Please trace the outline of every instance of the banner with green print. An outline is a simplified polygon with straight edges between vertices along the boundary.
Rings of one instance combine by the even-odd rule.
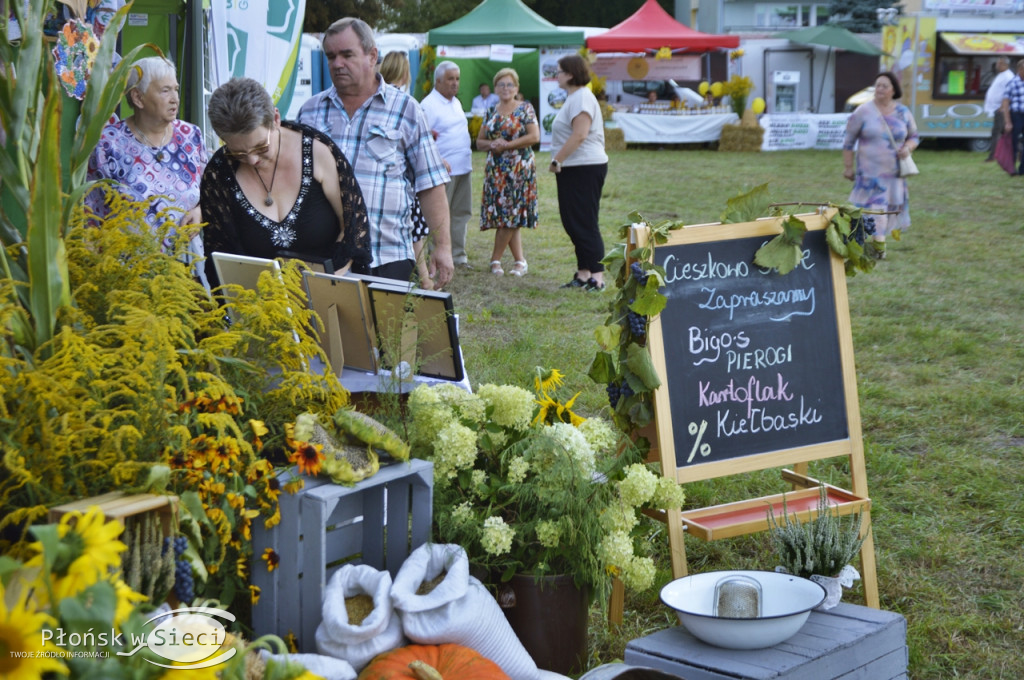
[[[263,84],[280,110],[287,111],[293,94],[295,74],[301,40],[306,0],[224,0],[212,3],[210,42],[212,84],[214,88],[234,77],[250,77]]]

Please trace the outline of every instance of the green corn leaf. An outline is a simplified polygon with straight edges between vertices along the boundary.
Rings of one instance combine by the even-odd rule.
[[[30,306],[37,343],[41,345],[52,338],[59,306],[70,304],[70,291],[65,247],[61,235],[61,194],[59,184],[53,179],[60,176],[60,115],[61,99],[55,75],[47,80],[49,90],[41,123],[42,129],[40,152],[35,165],[31,195],[31,204],[26,239],[29,260]]]

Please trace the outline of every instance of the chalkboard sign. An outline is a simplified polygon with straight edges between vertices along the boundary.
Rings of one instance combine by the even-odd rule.
[[[798,267],[785,275],[753,265],[754,252],[769,239],[765,236],[657,247],[654,261],[665,268],[667,305],[661,316],[661,329],[667,358],[665,380],[669,389],[677,468],[847,438],[848,434],[830,257],[823,231],[811,231],[804,237],[804,255]]]

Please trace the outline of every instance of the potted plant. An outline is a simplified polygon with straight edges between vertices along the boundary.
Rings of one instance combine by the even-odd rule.
[[[482,385],[474,395],[449,385],[417,387],[409,397],[410,441],[414,455],[434,461],[434,496],[435,540],[463,545],[471,562],[493,584],[550,582],[557,576],[588,595],[583,598],[583,642],[585,655],[586,609],[592,596],[607,599],[613,575],[629,587],[644,590],[652,585],[656,571],[652,558],[637,550],[641,508],[680,508],[684,497],[680,485],[649,470],[608,421],[598,418],[584,419],[571,410],[576,396],[564,400],[556,392],[563,379],[560,371],[537,369],[533,391],[510,385]],[[521,630],[516,630],[533,657],[542,663]],[[569,624],[552,623],[557,631]],[[533,620],[534,632],[544,624]]]
[[[826,588],[827,598],[820,608],[831,609],[840,602],[843,587],[849,588],[861,577],[851,562],[858,554],[866,535],[861,536],[862,512],[858,511],[844,517],[839,514],[837,509],[830,506],[826,486],[821,485],[816,516],[808,511],[808,518],[802,521],[796,513],[789,515],[783,498],[783,517],[781,523],[775,519],[773,510],[769,508],[768,517],[772,544],[780,563],[776,570],[811,579]]]

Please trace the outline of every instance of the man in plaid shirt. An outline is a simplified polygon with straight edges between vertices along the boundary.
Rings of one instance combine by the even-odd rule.
[[[298,121],[318,129],[332,137],[352,165],[364,197],[370,222],[371,274],[406,281],[411,280],[415,267],[412,233],[412,209],[417,196],[434,240],[429,269],[441,288],[451,280],[453,272],[448,205],[445,186],[450,180],[421,109],[411,96],[385,83],[376,70],[378,54],[372,30],[363,20],[349,17],[334,22],[324,34],[322,45],[329,66],[333,87],[310,98],[299,110]]]
[[[1017,61],[1016,70],[1017,76],[1007,83],[1002,105],[1003,118],[1006,122],[1005,130],[1012,133],[1014,156],[1014,163],[1019,165],[1016,175],[1024,175],[1024,155],[1020,151],[1021,136],[1024,131],[1024,59]]]

